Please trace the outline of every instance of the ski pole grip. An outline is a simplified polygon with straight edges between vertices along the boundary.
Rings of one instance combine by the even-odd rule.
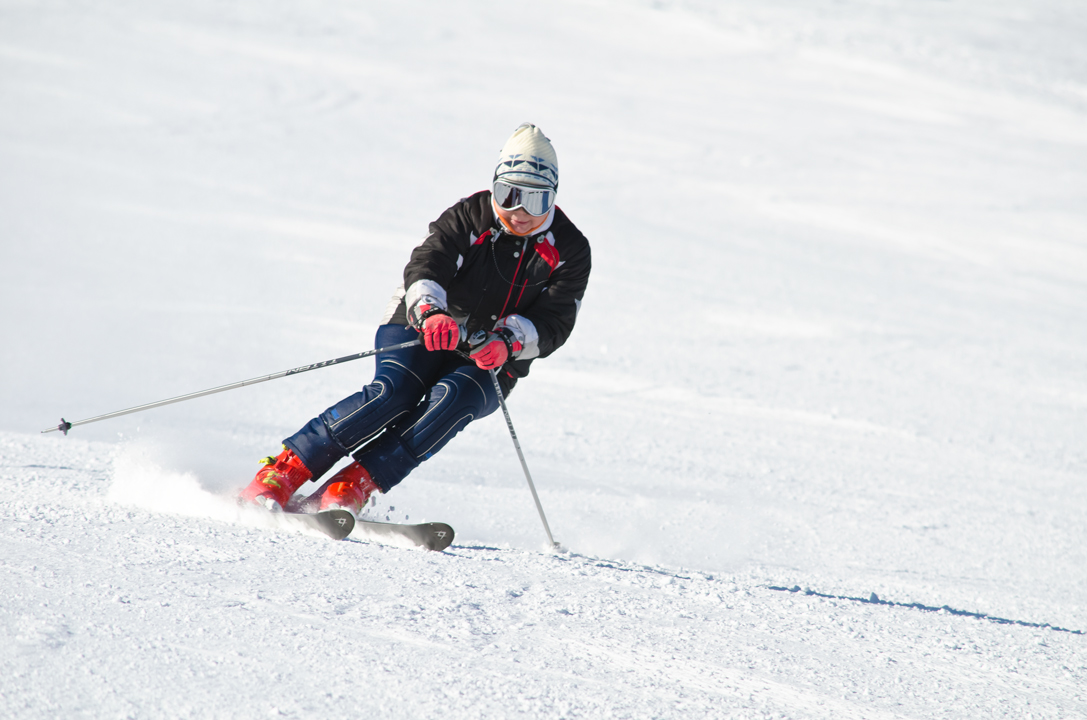
[[[466,350],[470,352],[485,343],[488,337],[488,333],[484,330],[479,330],[470,336],[465,325],[458,325],[460,340],[458,344],[460,350]]]

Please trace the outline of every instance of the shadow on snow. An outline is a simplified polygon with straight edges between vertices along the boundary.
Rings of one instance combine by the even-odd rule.
[[[809,589],[801,589],[798,585],[790,588],[776,586],[767,586],[770,590],[793,593],[802,593],[807,596],[850,601],[855,602],[909,608],[932,612],[945,611],[954,615],[970,617],[986,620],[1000,624],[1013,625],[1035,628],[1046,628],[1054,631],[1080,635],[1085,635],[1084,631],[1064,628],[1045,623],[1037,623],[998,617],[986,614],[952,608],[946,605],[938,607],[915,602],[911,603],[904,603],[880,599],[874,592],[867,598],[822,593]]]

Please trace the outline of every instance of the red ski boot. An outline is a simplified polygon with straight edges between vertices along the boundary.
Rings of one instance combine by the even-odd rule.
[[[298,488],[311,478],[311,473],[291,450],[285,448],[277,458],[264,458],[265,466],[259,471],[254,479],[239,495],[239,502],[255,504],[273,511],[281,511]]]
[[[382,491],[373,481],[367,470],[357,462],[353,462],[337,473],[329,482],[321,497],[320,511],[336,508],[347,509],[357,517],[373,493]]]

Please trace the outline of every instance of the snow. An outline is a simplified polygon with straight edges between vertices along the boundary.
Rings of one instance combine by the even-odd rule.
[[[346,3],[85,3],[0,1],[0,235],[7,272],[0,288],[0,546],[0,717],[354,717],[1087,718],[1087,202],[1087,17],[1079,2],[840,0],[577,2]],[[53,434],[45,427],[365,350],[410,250],[442,208],[487,184],[501,141],[527,119],[555,140],[562,172],[560,204],[593,242],[594,274],[573,339],[515,389],[509,409],[561,551],[550,551],[500,413],[474,425],[373,509],[381,519],[449,521],[458,539],[444,554],[303,533],[231,503],[264,456],[313,415],[369,379],[368,359]]]

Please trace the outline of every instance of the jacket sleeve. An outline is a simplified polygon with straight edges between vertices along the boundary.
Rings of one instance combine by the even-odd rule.
[[[413,251],[404,271],[405,303],[410,317],[413,307],[420,303],[427,303],[443,309],[448,307],[447,291],[469,248],[472,225],[467,202],[463,200],[448,209],[435,221],[430,224],[428,236]]]

